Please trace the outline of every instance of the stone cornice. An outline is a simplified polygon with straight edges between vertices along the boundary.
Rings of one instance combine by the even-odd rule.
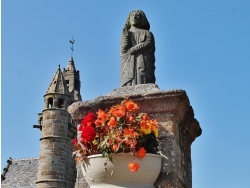
[[[68,111],[76,123],[80,123],[80,122],[84,115],[90,111],[96,111],[100,108],[104,110],[108,108],[113,105],[114,105],[127,98],[131,99],[139,104],[141,111],[149,113],[168,113],[176,115],[178,119],[182,119],[186,111],[188,111],[190,105],[189,100],[184,90],[177,90],[163,91],[159,89],[157,85],[153,84],[146,84],[144,85],[139,85],[120,88],[116,89],[112,92],[106,95],[100,96],[93,100],[83,101],[79,101],[74,103],[68,107]]]

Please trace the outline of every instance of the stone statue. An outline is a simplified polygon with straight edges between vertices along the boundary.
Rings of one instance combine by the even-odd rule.
[[[150,25],[143,11],[139,10],[135,10],[130,13],[128,17],[124,28],[122,33],[121,42],[121,58],[122,62],[121,69],[121,87],[128,86],[133,86],[139,84],[155,83],[155,77],[154,73],[155,69],[155,55],[154,57],[155,48],[154,35],[149,31]]]

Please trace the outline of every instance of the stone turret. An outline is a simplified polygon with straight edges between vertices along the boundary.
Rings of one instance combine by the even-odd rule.
[[[67,69],[62,72],[59,66],[54,76],[44,97],[44,107],[43,112],[38,114],[38,120],[42,134],[40,139],[41,145],[37,181],[37,188],[48,188],[52,187],[69,188],[74,187],[76,179],[76,165],[72,155],[73,150],[71,140],[76,131],[76,127],[67,111],[69,105],[76,101],[81,100],[80,89],[79,71],[76,71],[74,64],[73,58],[71,58],[68,65]]]

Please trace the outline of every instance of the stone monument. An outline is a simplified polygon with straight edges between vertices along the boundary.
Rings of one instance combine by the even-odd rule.
[[[161,91],[155,83],[154,72],[155,68],[154,64],[155,60],[154,55],[155,48],[154,43],[154,38],[151,32],[149,32],[149,24],[144,13],[139,9],[130,13],[122,34],[121,51],[122,62],[121,73],[121,87],[106,95],[100,96],[93,100],[87,101],[78,101],[69,106],[68,111],[75,122],[79,124],[88,111],[97,111],[99,108],[104,110],[114,105],[119,103],[126,98],[131,99],[139,105],[141,111],[147,112],[152,119],[157,119],[159,124],[159,135],[158,139],[159,145],[159,153],[163,158],[161,173],[155,183],[155,187],[160,188],[192,188],[191,145],[195,138],[201,135],[201,129],[198,121],[194,118],[194,114],[187,95],[184,90]]]

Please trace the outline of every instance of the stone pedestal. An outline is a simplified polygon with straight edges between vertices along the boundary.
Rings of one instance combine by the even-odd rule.
[[[160,127],[158,141],[159,139],[160,153],[163,157],[162,169],[159,177],[155,184],[157,188],[192,188],[192,176],[191,153],[191,145],[195,138],[201,135],[201,129],[198,122],[194,117],[194,114],[188,98],[184,90],[161,91],[155,84],[142,84],[140,85],[132,86],[115,89],[114,91],[106,95],[97,98],[91,101],[84,101],[74,103],[67,109],[75,122],[79,123],[86,113],[90,111],[96,111],[99,109],[105,110],[111,106],[119,103],[126,98],[128,98],[136,102],[139,106],[141,112],[147,112],[152,119],[157,119]]]

